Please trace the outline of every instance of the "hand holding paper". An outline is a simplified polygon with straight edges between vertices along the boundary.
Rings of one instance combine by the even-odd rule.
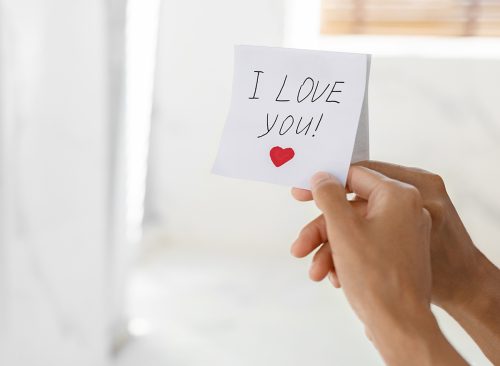
[[[232,102],[217,158],[213,169],[213,173],[239,178],[257,180],[309,189],[309,179],[316,171],[327,171],[339,178],[344,184],[351,159],[368,159],[368,124],[366,92],[370,59],[369,55],[249,46],[237,46],[235,52],[235,63]],[[358,147],[353,154],[354,141]]]

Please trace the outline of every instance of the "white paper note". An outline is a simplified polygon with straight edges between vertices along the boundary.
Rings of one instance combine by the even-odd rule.
[[[252,46],[236,46],[232,99],[226,124],[213,170],[214,173],[226,176],[305,188],[309,188],[309,179],[317,171],[327,171],[345,183],[347,172],[351,161],[367,159],[369,154],[367,89],[370,60],[370,55]]]

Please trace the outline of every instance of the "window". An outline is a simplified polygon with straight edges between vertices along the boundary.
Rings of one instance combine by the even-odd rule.
[[[361,0],[322,0],[321,34],[360,34],[383,35],[418,35],[441,36],[500,36],[500,0]]]

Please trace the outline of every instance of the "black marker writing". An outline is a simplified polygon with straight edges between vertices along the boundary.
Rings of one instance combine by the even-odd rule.
[[[339,90],[335,90],[335,86],[338,84],[342,84],[345,82],[341,81],[336,81],[333,86],[329,95],[326,100],[326,102],[329,102],[340,103],[339,101],[335,100],[330,100],[330,96],[331,97],[333,93],[339,93],[343,91]]]
[[[319,99],[320,99],[330,86],[331,84],[329,83],[325,88],[321,94],[317,97],[315,98],[319,84],[319,80],[318,82],[317,80],[316,85],[311,101],[314,102],[315,102]]]
[[[293,116],[292,115],[288,115],[283,121],[280,128],[279,133],[280,135],[284,135],[285,134],[290,130],[293,125],[295,121]],[[288,120],[292,121],[291,122],[287,129],[284,132],[283,129],[284,125],[285,127],[285,122]]]
[[[312,93],[314,86],[314,81],[311,77],[307,77],[301,85],[297,94],[297,102],[299,103],[303,102],[306,98],[308,98],[311,93]],[[300,97],[302,89],[306,83],[308,81],[312,82],[311,87],[307,95],[301,99]]]
[[[308,132],[314,119],[314,117],[311,117],[310,121],[306,126],[299,130],[301,123],[303,119],[303,117],[301,117],[297,125],[296,130],[296,134],[300,134],[305,131],[304,135],[307,135]]]
[[[340,93],[344,92],[341,84],[345,84],[345,81],[321,80],[314,77],[305,75],[303,79],[293,75],[283,74],[282,82],[274,101],[277,102],[291,102],[290,96],[293,100],[291,104],[304,106],[310,103],[315,103],[318,107],[324,103],[341,103]],[[286,113],[282,107],[290,105],[281,105],[279,113],[269,112],[266,115],[266,130],[256,138],[261,138],[273,132],[282,136],[290,134],[315,137],[325,116],[326,111],[317,110],[317,115],[312,117]],[[261,81],[260,74],[264,74],[264,71],[254,70],[255,75],[255,82],[253,95],[247,99],[260,99],[258,95],[262,87],[259,83]],[[327,106],[329,112],[332,106]],[[318,109],[311,106],[312,110]],[[329,120],[329,115],[324,119]],[[288,81],[288,76],[292,77]],[[268,82],[269,77],[265,78]],[[269,102],[273,102],[272,98]]]
[[[278,131],[279,135],[283,136],[289,132],[295,124],[296,120],[294,116],[289,114],[281,122],[280,127]],[[295,134],[298,135],[302,134],[307,137],[309,130],[313,123],[315,118],[311,117],[309,121],[305,126],[301,126],[304,117],[301,116],[299,120],[295,129]],[[269,113],[267,113],[266,120],[266,127],[267,125],[266,132],[256,137],[259,138],[263,137],[269,134],[274,128],[277,123],[281,115],[277,114],[271,126],[269,123]],[[315,128],[314,132],[318,132],[317,131],[323,118],[323,113],[322,113]],[[315,137],[314,133],[311,137]]]
[[[315,131],[316,133],[318,129],[321,122],[323,118],[323,113],[322,113],[318,122],[315,129]],[[313,134],[312,137],[315,137],[315,134]]]
[[[283,81],[283,83],[279,92],[278,96],[276,97],[276,101],[279,102],[288,102],[291,100],[287,99],[279,99],[284,88],[285,87],[288,75],[285,75],[285,77]]]
[[[257,89],[259,81],[259,77],[261,73],[265,73],[263,71],[259,71],[255,70],[257,71],[253,71],[257,74],[256,79],[255,87],[254,92],[252,97],[249,97],[249,99],[258,99],[260,98],[256,97]]]
[[[272,130],[278,119],[279,115],[276,115],[276,117],[272,125],[273,126],[269,126],[269,113],[267,113],[266,120],[267,131],[263,134],[259,136],[256,137],[259,138],[260,138],[266,135]]]
[[[315,82],[313,78],[307,77],[302,83],[298,91],[296,99],[298,103],[302,103],[311,96],[310,101],[313,103],[317,101],[325,94],[332,84],[328,83],[321,93],[317,95],[320,82],[319,80]],[[340,103],[339,101],[333,100],[329,100],[333,93],[339,93],[343,91],[335,89],[336,84],[345,82],[335,82],[328,96],[325,101],[330,102]],[[307,94],[303,95],[305,94],[307,90]]]

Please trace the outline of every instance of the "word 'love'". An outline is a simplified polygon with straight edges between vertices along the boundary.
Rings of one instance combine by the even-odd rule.
[[[332,99],[335,93],[340,93],[343,91],[336,89],[337,84],[344,84],[344,81],[336,81],[332,83],[327,83],[327,85],[320,88],[320,82],[315,80],[311,77],[306,77],[302,83],[298,88],[295,98],[298,104],[310,99],[312,103],[316,102],[325,96],[324,102],[331,103],[340,103],[337,99]],[[287,91],[286,86],[288,78],[288,73],[284,77],[281,87],[275,99],[276,102],[290,102],[292,99],[285,99],[288,97],[281,95],[290,95]],[[257,96],[260,77],[260,74],[264,74],[264,71],[259,71],[254,71],[257,75],[253,95],[248,99],[261,99]]]

